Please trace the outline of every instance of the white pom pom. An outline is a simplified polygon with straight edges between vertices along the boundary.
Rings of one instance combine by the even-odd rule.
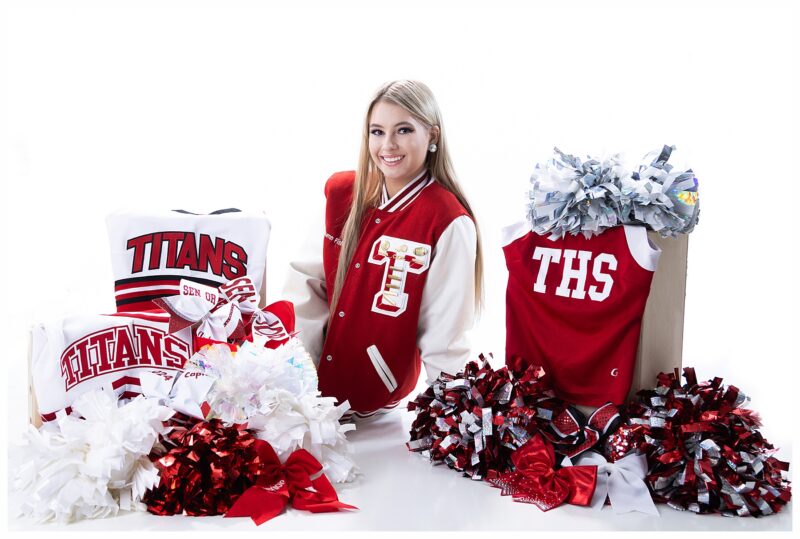
[[[216,381],[206,397],[213,416],[229,423],[244,423],[257,432],[257,436],[271,444],[280,458],[285,461],[292,452],[301,448],[306,449],[320,461],[327,476],[333,482],[352,481],[359,472],[350,457],[351,450],[344,434],[355,426],[339,424],[339,420],[347,410],[346,406],[335,406],[335,399],[321,397],[317,388],[317,374],[312,360],[299,339],[293,338],[274,350],[246,343],[234,354],[225,346],[213,345],[203,349],[190,359],[191,368],[215,377]]]
[[[139,397],[120,407],[111,390],[97,390],[83,394],[73,404],[74,415],[59,414],[56,427],[50,425],[38,431],[32,427],[27,431],[21,449],[20,464],[15,467],[13,485],[21,494],[20,512],[42,521],[56,521],[65,523],[84,518],[99,518],[116,515],[119,510],[139,510],[144,508],[139,502],[146,489],[158,481],[157,472],[147,457],[159,435],[166,430],[162,422],[172,416],[173,412],[155,401]]]

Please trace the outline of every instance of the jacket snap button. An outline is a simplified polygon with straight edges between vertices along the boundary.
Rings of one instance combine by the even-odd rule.
[[[327,355],[326,358],[327,361],[332,361],[332,355]]]
[[[376,218],[375,221],[376,224],[378,224],[382,221],[381,220],[380,218]]]
[[[338,313],[339,317],[344,317],[345,314],[344,311],[341,311]]]
[[[358,263],[355,263],[355,268],[357,268],[357,269],[361,267],[360,263],[356,262]]]

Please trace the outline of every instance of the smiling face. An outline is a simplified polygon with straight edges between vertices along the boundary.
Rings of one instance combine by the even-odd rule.
[[[435,142],[436,128],[428,128],[402,107],[386,101],[378,101],[372,109],[369,121],[369,148],[371,157],[376,166],[382,171],[388,182],[403,184],[411,180],[421,173],[425,166],[425,162],[430,142]]]

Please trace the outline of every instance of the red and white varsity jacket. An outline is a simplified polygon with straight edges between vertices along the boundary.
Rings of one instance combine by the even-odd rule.
[[[366,212],[359,241],[345,279],[341,296],[329,320],[329,296],[332,292],[339,258],[342,232],[351,204],[355,172],[335,173],[325,185],[326,205],[324,238],[313,247],[315,251],[292,263],[283,296],[294,303],[300,337],[318,365],[319,387],[323,394],[336,397],[340,402],[347,400],[356,415],[362,417],[394,406],[415,388],[423,362],[430,381],[442,371],[457,373],[469,358],[470,349],[465,333],[474,323],[474,264],[476,253],[476,231],[472,219],[452,194],[423,173],[389,200],[385,192],[381,205]]]
[[[643,313],[661,250],[650,243],[644,227],[627,225],[612,228],[588,239],[581,235],[554,239],[534,233],[527,221],[504,229],[504,252],[509,273],[506,302],[506,363],[520,356],[526,363],[541,365],[551,376],[557,395],[574,404],[600,406],[609,400],[618,405],[623,402],[631,386]]]

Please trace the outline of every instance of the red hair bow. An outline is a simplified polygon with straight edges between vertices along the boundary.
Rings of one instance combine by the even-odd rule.
[[[554,470],[555,458],[553,447],[538,433],[513,453],[511,458],[516,470],[503,474],[492,474],[486,478],[493,485],[502,489],[501,495],[511,495],[515,501],[536,504],[542,511],[547,511],[564,503],[586,506],[590,504],[596,486],[597,474],[597,466],[573,466]]]
[[[308,451],[301,449],[294,451],[283,465],[269,443],[262,440],[255,440],[255,446],[261,466],[256,483],[244,492],[225,515],[225,517],[250,517],[258,525],[280,515],[289,503],[296,509],[317,513],[338,511],[344,509],[358,509],[339,500],[335,490],[325,475],[321,473],[322,466]]]

